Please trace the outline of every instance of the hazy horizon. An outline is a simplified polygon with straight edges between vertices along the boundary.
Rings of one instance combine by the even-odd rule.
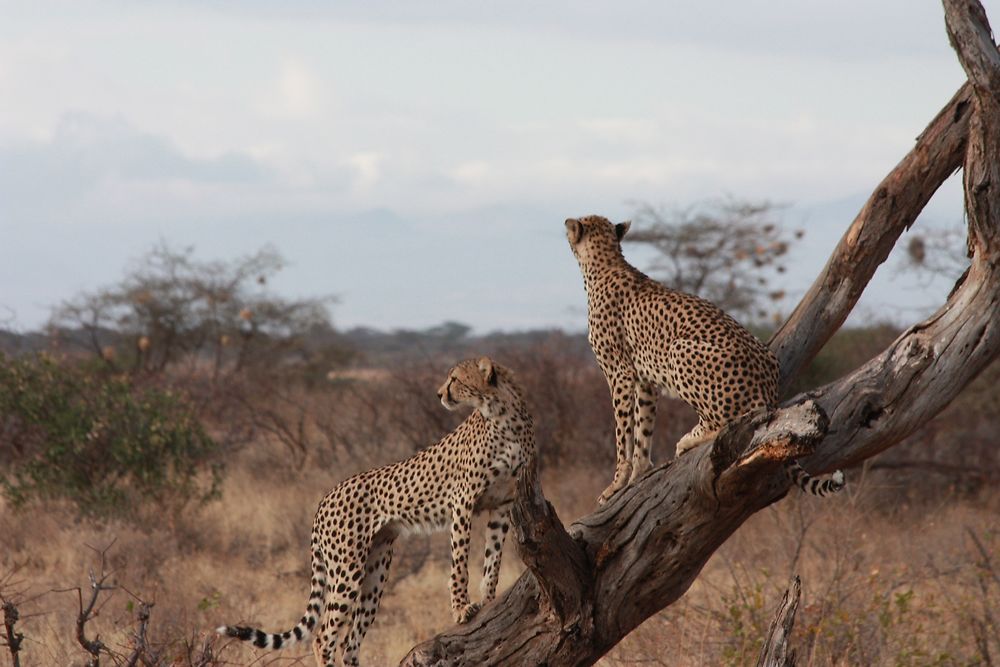
[[[867,196],[965,79],[944,32],[942,10],[937,3],[720,2],[707,6],[667,6],[648,2],[483,6],[464,3],[344,2],[296,1],[276,7],[264,2],[0,3],[0,235],[0,325],[22,330],[39,328],[58,302],[117,281],[127,266],[159,240],[194,248],[201,259],[232,259],[271,244],[290,262],[272,288],[291,297],[336,294],[333,321],[340,328],[422,329],[450,319],[468,324],[477,332],[555,327],[577,331],[585,326],[585,299],[578,270],[564,240],[562,220],[589,212],[630,219],[638,202],[681,206],[725,196],[785,203],[784,223],[807,233],[793,249],[782,285],[794,306]],[[859,306],[857,316],[912,321],[943,301],[951,283],[897,275],[882,269]],[[960,189],[954,177],[927,209],[917,229],[962,221]]]

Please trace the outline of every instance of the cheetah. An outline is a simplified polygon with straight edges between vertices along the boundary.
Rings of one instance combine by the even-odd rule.
[[[717,306],[699,297],[667,288],[643,274],[624,259],[620,244],[631,223],[613,224],[603,217],[593,216],[565,220],[567,238],[583,274],[588,303],[588,339],[611,391],[616,429],[616,468],[613,480],[598,499],[601,504],[651,468],[650,453],[657,399],[660,394],[681,398],[698,413],[698,424],[675,445],[677,456],[714,437],[723,425],[756,408],[776,406],[779,367],[776,357],[766,346]],[[788,468],[789,477],[804,490],[821,496],[841,489],[844,477],[838,470],[830,480],[818,482],[793,461]]]
[[[392,558],[393,541],[404,533],[451,530],[452,567],[450,578],[451,606],[455,623],[466,623],[495,596],[503,544],[509,528],[509,513],[515,491],[515,480],[523,464],[533,460],[535,448],[533,420],[512,372],[488,358],[462,361],[452,369],[437,393],[445,409],[454,410],[467,405],[475,411],[442,440],[408,459],[356,475],[337,485],[321,502],[314,518],[311,541],[311,590],[305,614],[292,630],[271,634],[251,627],[222,626],[217,633],[251,642],[257,647],[276,649],[304,641],[314,633],[313,647],[318,667],[335,666],[335,651],[340,653],[343,665],[359,665],[359,647],[378,609]],[[484,571],[480,603],[471,603],[468,592],[468,558],[473,514],[488,511]]]

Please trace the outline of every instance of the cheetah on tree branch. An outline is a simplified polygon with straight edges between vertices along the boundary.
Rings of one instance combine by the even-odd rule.
[[[565,220],[567,238],[582,271],[588,300],[588,338],[611,391],[616,429],[616,468],[613,480],[598,499],[602,503],[651,468],[650,452],[657,398],[662,393],[683,399],[700,417],[696,426],[676,443],[677,456],[714,437],[723,425],[758,407],[776,407],[779,362],[769,349],[725,312],[704,299],[668,288],[644,275],[624,259],[620,244],[631,223],[613,224],[603,217],[593,216]],[[842,489],[844,476],[838,471],[828,480],[815,480],[794,461],[785,466],[791,479],[805,491],[822,496]]]

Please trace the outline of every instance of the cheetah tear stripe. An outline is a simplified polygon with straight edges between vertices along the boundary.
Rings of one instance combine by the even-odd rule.
[[[813,495],[823,497],[841,491],[845,485],[843,471],[837,470],[828,478],[824,479],[813,477],[795,461],[790,461],[785,464],[786,473],[793,484],[797,485],[803,492]]]

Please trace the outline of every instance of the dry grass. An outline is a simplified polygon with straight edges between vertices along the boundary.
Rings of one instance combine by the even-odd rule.
[[[301,616],[308,592],[309,571],[307,553],[312,514],[318,501],[331,485],[348,474],[306,466],[300,469],[284,468],[265,457],[249,457],[231,469],[224,484],[222,499],[170,525],[152,522],[142,527],[119,523],[99,525],[77,521],[70,508],[49,504],[28,515],[0,506],[0,530],[5,548],[0,553],[0,577],[12,572],[3,594],[30,601],[21,605],[25,619],[18,626],[27,636],[23,649],[24,664],[67,665],[83,662],[85,656],[75,641],[76,592],[50,592],[87,584],[88,570],[99,568],[99,551],[110,545],[109,564],[119,589],[104,596],[99,617],[88,624],[88,636],[99,633],[104,642],[123,651],[129,644],[133,627],[129,591],[153,603],[152,641],[167,645],[167,657],[184,654],[190,645],[211,637],[210,630],[224,623],[249,622],[273,630],[287,629]],[[447,583],[450,551],[446,533],[425,537],[410,537],[399,540],[389,587],[378,618],[363,648],[368,664],[396,663],[412,645],[451,625]],[[268,657],[234,642],[215,641],[225,663],[246,664]],[[593,499],[602,483],[583,470],[562,481],[550,480],[552,489],[593,487],[587,497]],[[523,570],[512,545],[507,544],[499,588],[506,589]],[[472,596],[477,596],[484,524],[474,531]],[[283,664],[298,654],[280,654]],[[585,511],[578,506],[572,516]]]
[[[878,505],[878,489],[855,482],[848,495],[825,501],[794,495],[753,518],[719,551],[681,602],[646,622],[601,662],[606,665],[656,664],[679,665],[752,665],[760,640],[791,573],[800,573],[805,586],[794,639],[806,665],[987,665],[973,632],[978,621],[994,656],[1000,651],[988,614],[1000,614],[1000,585],[989,581],[974,534],[995,564],[1000,563],[1000,494],[889,510]],[[115,583],[154,603],[151,639],[164,645],[166,658],[180,657],[209,637],[219,623],[252,622],[277,631],[291,625],[302,613],[308,589],[307,545],[313,507],[328,487],[345,473],[308,466],[293,470],[259,455],[235,464],[225,483],[223,498],[173,526],[78,523],[68,509],[50,505],[27,515],[0,510],[0,532],[3,536],[2,573],[16,571],[6,585],[25,597],[87,583],[87,573],[99,560],[93,549],[113,544],[108,555]],[[446,535],[400,540],[387,596],[362,651],[368,664],[395,664],[412,646],[451,624],[447,592],[448,552]],[[85,656],[74,641],[75,593],[49,593],[23,605],[24,665],[81,665]],[[588,511],[606,481],[604,472],[589,468],[549,470],[542,481],[565,523]],[[132,626],[128,592],[120,590],[108,595],[98,618],[87,626],[111,647],[127,647]],[[224,664],[294,664],[296,656],[311,664],[309,654],[266,654],[219,640],[215,644]],[[523,567],[508,544],[501,582],[501,591],[515,580]]]
[[[875,490],[855,485],[846,498],[822,501],[795,494],[750,519],[712,558],[683,600],[647,621],[609,654],[604,665],[753,665],[772,615],[793,574],[802,576],[803,592],[791,645],[798,649],[801,665],[989,665],[990,656],[1000,655],[1000,628],[988,626],[1000,609],[1000,582],[994,579],[1000,560],[1000,493],[942,503],[937,506],[899,507],[888,511],[873,500]],[[993,561],[993,573],[985,563],[977,539]]]
[[[230,453],[221,499],[179,516],[145,508],[143,524],[81,522],[69,507],[47,502],[16,513],[0,501],[0,595],[20,602],[24,665],[84,665],[86,656],[75,641],[76,592],[50,592],[87,584],[88,571],[99,563],[97,551],[106,547],[118,589],[103,596],[99,613],[86,630],[123,653],[133,640],[135,596],[154,603],[149,634],[166,664],[189,665],[208,639],[217,657],[207,664],[312,664],[310,653],[262,653],[212,636],[211,629],[223,623],[253,623],[271,630],[286,630],[301,616],[308,592],[308,546],[312,512],[331,486],[355,472],[405,456],[451,429],[457,416],[441,410],[433,393],[447,365],[434,362],[373,381],[342,382],[322,391],[269,392],[269,421],[280,428],[286,416],[303,430],[261,429],[254,444]],[[752,665],[769,620],[793,572],[802,575],[803,595],[793,640],[804,665],[992,665],[1000,658],[1000,490],[969,492],[966,484],[944,485],[938,475],[930,493],[919,471],[901,477],[852,471],[847,493],[825,501],[795,494],[749,520],[712,559],[682,601],[650,619],[604,658],[603,665]],[[516,370],[532,401],[543,451],[543,486],[565,524],[591,511],[597,495],[610,480],[613,463],[610,411],[603,379],[589,357],[582,362],[558,341],[497,356]],[[400,539],[383,606],[361,652],[367,665],[394,664],[416,643],[451,625],[447,584],[449,551],[446,535]],[[928,428],[937,442],[902,445],[920,452],[945,450],[948,428],[964,428],[962,441],[979,457],[962,463],[994,467],[995,404],[965,401],[954,426],[945,414]],[[664,400],[656,435],[658,443],[672,442],[690,426],[691,412]],[[506,545],[500,590],[508,588],[523,569],[511,544]],[[481,529],[473,546],[475,574],[482,557]],[[993,397],[992,383],[976,396]]]

